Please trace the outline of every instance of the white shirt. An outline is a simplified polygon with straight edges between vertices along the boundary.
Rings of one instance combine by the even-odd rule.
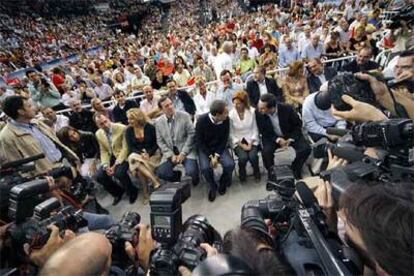
[[[244,118],[241,120],[235,108],[231,109],[229,113],[230,123],[230,136],[232,143],[234,147],[244,138],[248,143],[252,143],[254,145],[258,145],[259,141],[259,136],[258,131],[255,114],[255,109],[251,106],[250,109],[246,109],[244,113]]]
[[[56,133],[57,132],[62,128],[69,125],[69,118],[63,115],[56,115],[57,119],[53,126],[53,127]]]
[[[184,70],[180,73],[177,71],[174,73],[173,78],[176,82],[178,86],[179,87],[183,87],[187,86],[187,82],[191,77],[191,76],[187,69],[182,69]]]
[[[102,84],[102,86],[96,86],[95,89],[94,89],[98,97],[102,100],[104,100],[110,98],[112,96],[113,92],[112,88],[108,85],[106,84]]]
[[[150,102],[146,99],[142,100],[142,101],[140,104],[140,108],[143,112],[147,114],[158,108],[158,101],[160,97],[156,95],[154,95],[152,101]]]
[[[136,76],[133,77],[131,81],[131,86],[134,87],[147,85],[151,85],[151,80],[146,75],[142,74],[141,77],[142,78],[139,78]]]
[[[72,90],[70,96],[68,93],[64,93],[61,98],[62,102],[65,106],[69,106],[71,101],[76,100],[80,100],[80,94],[78,90]]]
[[[249,51],[248,55],[250,59],[255,59],[259,57],[260,55],[260,54],[256,47],[252,47],[247,50]]]
[[[195,115],[198,116],[209,112],[211,103],[216,99],[215,96],[215,94],[208,91],[207,91],[205,99],[199,92],[193,98],[194,103],[196,107],[196,111]]]
[[[216,61],[214,65],[215,72],[217,76],[217,79],[220,79],[220,74],[223,70],[227,70],[232,71],[233,69],[233,61],[232,57],[228,54],[223,52],[218,56]]]
[[[257,82],[259,89],[260,93],[260,97],[261,96],[268,93],[268,90],[267,89],[265,80],[261,81],[263,82]]]

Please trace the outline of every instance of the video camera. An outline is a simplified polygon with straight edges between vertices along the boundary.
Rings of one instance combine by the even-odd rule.
[[[195,215],[191,217],[182,225],[182,210],[181,205],[191,196],[191,189],[190,178],[181,183],[171,183],[153,193],[150,198],[151,214],[152,237],[160,243],[160,247],[152,252],[150,263],[151,270],[151,275],[178,275],[178,266],[183,265],[192,270],[196,266],[207,257],[207,253],[200,247],[200,243],[208,243],[220,248],[222,241],[220,235],[209,223],[203,216]]]
[[[140,215],[135,212],[129,211],[124,214],[119,223],[113,226],[105,232],[105,235],[112,244],[112,264],[126,271],[126,270],[130,271],[134,269],[134,264],[131,263],[130,260],[125,251],[125,242],[130,242],[133,247],[137,246],[139,241],[139,230],[134,228],[139,224],[141,219]]]
[[[60,207],[60,203],[57,199],[53,197],[39,204],[35,207],[33,216],[20,223],[16,223],[9,227],[8,232],[12,242],[12,248],[17,249],[20,254],[25,255],[22,251],[25,243],[29,244],[31,249],[41,249],[47,242],[51,232],[47,227],[50,225],[54,225],[58,227],[61,232],[67,229],[71,230],[75,232],[79,229],[87,226],[88,222],[83,218],[81,210],[76,210],[71,206]]]
[[[300,197],[294,197],[292,192],[290,198],[280,196],[276,189],[276,194],[270,195],[265,199],[246,202],[242,208],[241,223],[241,227],[253,231],[275,249],[275,251],[282,252],[295,271],[297,275],[308,275],[312,274],[321,275],[354,275],[362,273],[361,266],[355,254],[350,248],[344,247],[337,236],[329,232],[325,220],[325,216],[318,204],[316,199],[313,194],[304,183],[298,182],[295,186],[298,193]],[[278,235],[274,240],[269,234],[268,226],[264,220],[269,218],[277,231]]]
[[[321,172],[321,178],[330,182],[333,188],[333,194],[334,198],[338,199],[343,191],[353,182],[363,178],[367,184],[371,181],[387,183],[397,183],[404,180],[414,181],[414,124],[412,120],[404,119],[392,119],[387,121],[377,122],[369,122],[354,126],[351,132],[342,130],[328,129],[328,134],[332,134],[347,133],[341,140],[346,140],[347,148],[340,143],[346,143],[341,141],[334,145],[328,144],[324,145],[320,143],[316,151],[325,155],[327,148],[333,149],[333,154],[341,158],[347,159],[352,164],[330,170]],[[366,147],[381,147],[379,151],[381,156],[377,159],[366,156],[363,152]]]

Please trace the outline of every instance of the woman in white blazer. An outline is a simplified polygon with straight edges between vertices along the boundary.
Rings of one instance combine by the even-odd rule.
[[[233,97],[232,101],[234,108],[229,112],[230,124],[230,136],[233,148],[235,153],[238,157],[239,171],[239,177],[241,182],[246,181],[246,165],[249,160],[253,168],[255,180],[260,180],[260,174],[258,154],[259,137],[254,108],[250,106],[248,93],[244,91],[238,91]]]

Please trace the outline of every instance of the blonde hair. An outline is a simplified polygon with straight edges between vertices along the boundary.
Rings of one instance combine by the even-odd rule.
[[[131,117],[135,122],[137,124],[141,126],[142,126],[149,122],[149,118],[148,117],[141,109],[137,108],[132,108],[127,111],[127,116]]]

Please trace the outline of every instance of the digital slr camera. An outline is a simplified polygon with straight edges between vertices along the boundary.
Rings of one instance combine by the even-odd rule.
[[[105,232],[105,235],[112,244],[112,264],[119,267],[124,270],[132,269],[133,265],[130,261],[125,251],[125,242],[130,242],[134,247],[138,245],[139,237],[139,229],[134,229],[140,222],[141,218],[139,214],[135,212],[129,211],[124,214],[119,223],[113,226]]]
[[[183,265],[192,270],[196,266],[207,257],[207,253],[200,246],[201,243],[208,243],[220,248],[222,243],[221,236],[210,224],[207,219],[199,215],[195,215],[191,217],[182,225],[182,212],[181,205],[190,197],[191,189],[190,179],[186,179],[184,183],[172,183],[165,186],[152,194],[150,199],[152,235],[154,239],[160,243],[160,247],[155,250],[151,255],[150,266],[151,275],[178,275],[178,266]]]

